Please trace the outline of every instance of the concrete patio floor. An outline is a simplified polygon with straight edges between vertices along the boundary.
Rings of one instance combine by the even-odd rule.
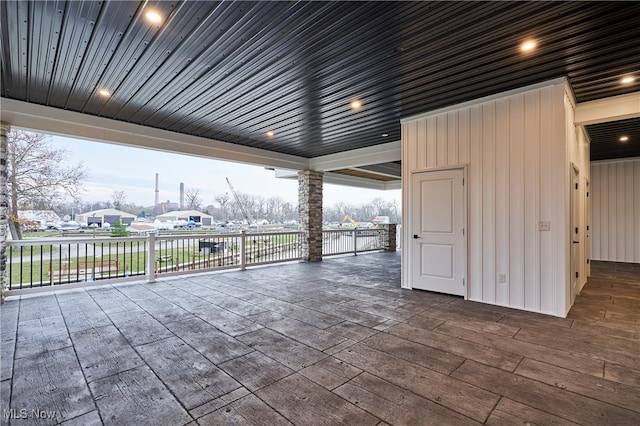
[[[447,295],[399,289],[400,253],[379,253],[354,257],[329,258],[318,264],[287,264],[240,271],[170,278],[151,284],[140,282],[12,298],[0,308],[2,329],[1,364],[1,388],[2,424],[129,425],[268,425],[291,424],[302,425],[557,424],[632,425],[640,422],[640,270],[631,265],[593,264],[593,276],[567,319],[563,319],[466,301]]]

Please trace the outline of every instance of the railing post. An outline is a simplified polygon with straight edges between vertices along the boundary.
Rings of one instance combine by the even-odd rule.
[[[246,230],[242,230],[241,232],[240,245],[240,270],[246,270]]]
[[[155,232],[149,232],[147,240],[148,247],[147,249],[148,253],[147,266],[147,282],[152,283],[156,281],[156,261],[155,250],[156,236]]]
[[[357,255],[357,230],[354,228],[352,231],[353,245],[353,249],[354,255],[358,256]]]

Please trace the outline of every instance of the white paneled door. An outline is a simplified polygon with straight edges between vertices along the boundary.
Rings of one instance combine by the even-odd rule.
[[[465,208],[464,169],[451,169],[416,173],[412,175],[411,246],[411,260],[412,288],[465,296],[466,251],[465,236]]]

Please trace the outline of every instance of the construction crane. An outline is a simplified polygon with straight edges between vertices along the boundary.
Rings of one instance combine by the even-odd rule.
[[[250,226],[253,221],[252,217],[251,216],[245,208],[240,199],[237,193],[228,178],[225,178],[232,193],[242,213],[244,218],[247,222],[248,226],[249,224]]]
[[[345,215],[343,219],[341,220],[340,224],[342,225],[347,221],[349,221],[351,224],[353,228],[357,228],[358,226],[356,222],[348,215]]]

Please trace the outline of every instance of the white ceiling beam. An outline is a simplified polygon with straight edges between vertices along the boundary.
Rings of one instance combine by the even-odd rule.
[[[319,171],[328,171],[384,163],[401,160],[401,140],[388,143],[362,148],[311,158],[309,161],[309,169]]]
[[[326,183],[359,188],[382,190],[401,189],[401,180],[389,181],[388,182],[352,176],[329,172],[324,172],[323,179],[323,183]],[[276,170],[274,175],[278,178],[296,180],[298,176],[297,172],[288,170]]]
[[[94,116],[5,98],[1,98],[1,119],[10,125],[34,131],[50,134],[157,150],[269,167],[299,170],[309,169],[309,160],[305,158],[199,137]]]
[[[633,93],[607,98],[586,102],[576,104],[575,119],[575,125],[580,126],[616,121],[620,120],[640,117],[640,92]]]
[[[384,190],[401,189],[401,180],[391,181],[382,181],[334,173],[328,172],[324,172],[323,183],[370,189]]]
[[[401,178],[401,165],[396,163],[386,163],[384,164],[373,164],[373,165],[357,167],[353,168],[355,170],[386,176],[399,179]]]

